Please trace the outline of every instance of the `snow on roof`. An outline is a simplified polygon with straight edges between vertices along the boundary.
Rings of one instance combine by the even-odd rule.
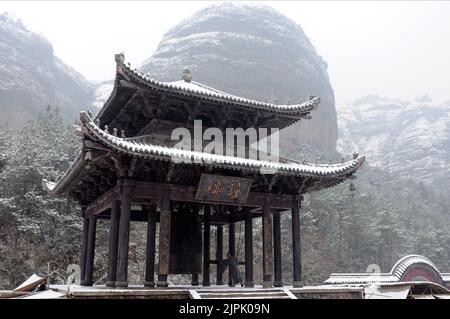
[[[408,268],[415,264],[424,264],[430,267],[436,271],[438,273],[440,272],[439,271],[437,267],[432,261],[425,257],[420,255],[407,255],[399,260],[393,267],[391,271],[392,274],[399,278],[401,278]]]
[[[365,287],[364,291],[365,299],[406,299],[410,291],[411,287],[410,285],[390,286],[385,286],[372,284]]]
[[[51,290],[44,290],[46,291],[42,291],[26,295],[27,296],[19,297],[21,299],[55,299],[64,298],[66,295],[62,293]]]
[[[396,277],[386,273],[378,273],[380,274],[370,273],[349,274],[341,273],[334,273],[323,283],[328,284],[348,284],[371,283],[383,283],[398,282],[399,279]]]
[[[29,291],[33,289],[39,285],[40,284],[45,282],[46,280],[46,278],[45,277],[41,277],[35,274],[34,274],[29,277],[29,278],[16,288],[12,291]]]
[[[325,284],[346,284],[369,283],[387,283],[400,282],[408,269],[413,266],[420,264],[425,265],[431,268],[441,277],[443,282],[450,282],[450,274],[444,273],[440,273],[436,265],[426,257],[419,255],[407,255],[396,262],[389,273],[332,273],[329,278],[325,282]]]
[[[56,183],[54,182],[49,181],[46,179],[42,179],[42,186],[45,190],[50,191],[52,191],[56,185]]]
[[[214,166],[230,166],[254,169],[258,169],[273,170],[288,175],[292,175],[322,177],[330,177],[341,178],[356,171],[363,163],[365,159],[364,156],[360,156],[350,161],[340,164],[311,164],[292,161],[288,163],[273,162],[230,156],[193,151],[145,143],[130,139],[123,138],[110,134],[97,126],[86,112],[81,112],[80,117],[82,124],[94,135],[105,144],[127,154],[133,155],[146,158],[158,158],[167,160],[174,159],[193,159],[195,163],[203,163]]]
[[[313,110],[317,108],[320,101],[320,97],[311,97],[311,99],[303,103],[290,105],[272,104],[240,97],[220,91],[196,82],[179,81],[171,82],[163,82],[152,79],[147,74],[140,72],[136,69],[133,69],[129,63],[125,63],[125,59],[123,53],[115,55],[116,62],[118,67],[118,73],[120,70],[129,77],[131,77],[135,80],[151,87],[173,91],[180,93],[217,101],[218,100],[224,103],[240,105],[249,108],[272,112],[289,115],[304,116]]]

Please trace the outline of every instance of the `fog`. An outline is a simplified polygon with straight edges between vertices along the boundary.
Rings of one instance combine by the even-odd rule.
[[[329,64],[328,72],[336,95],[336,105],[339,109],[358,97],[368,94],[376,94],[403,99],[412,99],[427,94],[437,101],[449,100],[450,56],[450,2],[421,2],[415,1],[387,2],[321,1],[317,2],[267,1],[265,5],[270,5],[301,25],[318,52]],[[53,43],[55,54],[84,75],[89,80],[97,82],[111,79],[114,75],[114,53],[123,51],[132,65],[139,65],[153,53],[165,32],[180,21],[200,9],[217,2],[206,1],[126,2],[117,1],[83,2],[55,2],[51,1],[13,2],[0,2],[0,12],[6,11],[19,17],[27,27],[43,35]]]

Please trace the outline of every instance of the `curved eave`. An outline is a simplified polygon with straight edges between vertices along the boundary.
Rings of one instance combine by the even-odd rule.
[[[116,55],[116,81],[114,86],[115,91],[117,84],[117,79],[119,74],[127,78],[131,81],[149,88],[155,90],[173,93],[180,95],[193,97],[199,99],[248,109],[261,111],[280,115],[293,117],[298,120],[308,115],[311,111],[316,110],[320,101],[320,97],[315,97],[310,100],[300,104],[286,105],[279,105],[257,101],[236,96],[216,90],[212,88],[208,88],[208,90],[197,90],[184,87],[175,84],[154,80],[147,75],[134,69],[128,64],[125,63],[123,55]],[[114,95],[114,90],[111,95],[97,115],[96,119],[100,118],[108,106]]]
[[[224,167],[230,169],[262,171],[261,170],[275,171],[278,174],[294,176],[298,176],[333,179],[329,181],[325,181],[321,187],[317,186],[318,189],[331,187],[345,180],[347,176],[353,174],[363,163],[365,159],[363,155],[352,160],[341,164],[327,165],[308,164],[295,162],[289,163],[284,163],[264,161],[214,154],[210,154],[166,147],[158,145],[140,143],[132,140],[115,136],[99,128],[89,116],[86,112],[81,112],[80,117],[82,123],[92,135],[102,143],[120,153],[143,158],[169,161],[176,160],[183,162],[189,161],[195,165],[200,165],[216,167]]]
[[[50,194],[55,195],[62,195],[68,193],[67,186],[72,183],[81,172],[84,168],[86,163],[83,158],[83,154],[81,151],[79,154],[62,177],[61,177],[57,183],[53,183],[49,181],[45,180],[42,181],[44,187]],[[48,186],[52,184],[53,188]]]
[[[101,118],[103,114],[108,108],[112,101],[115,97],[117,93],[118,83],[118,78],[116,77],[114,81],[113,89],[108,98],[100,109],[97,113],[95,117],[95,119],[97,119]]]

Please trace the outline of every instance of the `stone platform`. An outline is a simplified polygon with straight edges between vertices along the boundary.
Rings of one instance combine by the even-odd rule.
[[[87,299],[329,299],[363,299],[363,287],[357,287],[312,286],[300,288],[295,288],[287,286],[280,288],[264,288],[260,285],[253,288],[248,288],[221,286],[212,286],[208,287],[196,286],[183,286],[179,285],[162,288],[146,288],[142,286],[130,286],[126,289],[122,288],[111,288],[104,286],[94,286],[90,287],[74,285],[51,285],[50,288],[55,291],[62,293],[68,298]]]

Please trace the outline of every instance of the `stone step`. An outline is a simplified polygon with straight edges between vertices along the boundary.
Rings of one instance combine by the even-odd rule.
[[[234,289],[212,290],[204,290],[192,290],[190,291],[192,298],[197,299],[292,299],[292,296],[283,289]]]
[[[216,292],[212,293],[199,293],[199,295],[203,297],[214,296],[286,296],[286,294],[284,293],[233,293],[231,294],[227,293],[223,293]]]
[[[201,299],[292,299],[288,296],[286,295],[284,296],[252,296],[254,297],[248,296],[231,296],[213,297],[206,297]]]
[[[255,290],[253,291],[247,291],[243,290],[237,291],[217,290],[201,291],[199,291],[197,290],[198,293],[203,294],[215,293],[234,294],[242,294],[240,293],[250,294],[254,293],[259,294],[277,294],[281,293],[284,294],[285,292],[281,290],[260,291]]]

